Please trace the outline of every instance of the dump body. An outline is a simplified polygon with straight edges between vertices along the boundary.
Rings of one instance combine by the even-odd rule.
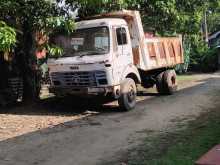
[[[146,55],[149,56],[150,66],[151,67],[147,69],[154,69],[158,68],[171,67],[184,62],[182,45],[181,38],[182,37],[171,37],[167,38],[159,38],[145,39],[145,44],[147,51],[148,51]]]
[[[167,37],[165,38],[161,37],[161,38],[157,37],[149,38],[145,37],[145,35],[140,15],[141,14],[137,11],[132,11],[124,10],[122,11],[104,14],[97,16],[91,18],[121,18],[125,20],[127,22],[131,39],[132,48],[133,54],[133,58],[135,66],[139,69],[147,71],[150,70],[167,67],[172,67],[178,64],[184,63],[183,52],[182,40],[181,36],[177,37]]]

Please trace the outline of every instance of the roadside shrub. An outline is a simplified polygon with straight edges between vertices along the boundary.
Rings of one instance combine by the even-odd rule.
[[[207,44],[202,40],[200,36],[191,36],[190,41],[192,44],[192,48],[190,53],[191,57],[190,62],[190,66],[192,70],[200,71],[201,69],[201,59],[202,59],[204,55],[208,50],[209,49]]]
[[[192,35],[189,39],[191,43],[190,58],[190,70],[193,71],[208,72],[212,72],[216,70],[217,68],[217,49],[215,48],[209,48],[207,43],[200,37],[202,36],[195,35],[193,37]]]
[[[206,72],[212,72],[216,71],[218,66],[217,67],[218,56],[218,52],[217,48],[211,48],[209,49],[205,52],[204,53],[202,56],[201,60],[200,61],[200,65],[201,71]]]
[[[182,74],[182,73],[186,73],[189,69],[189,71],[208,72],[213,72],[217,70],[218,66],[217,67],[218,55],[218,51],[216,47],[211,47],[209,48],[207,43],[202,39],[201,35],[189,35],[184,37],[183,45],[184,51],[184,64],[177,65],[175,69],[177,73]]]
[[[13,46],[15,46],[16,42],[16,34],[15,30],[7,25],[6,24],[5,22],[1,21],[0,22],[0,52],[5,52],[10,51]]]

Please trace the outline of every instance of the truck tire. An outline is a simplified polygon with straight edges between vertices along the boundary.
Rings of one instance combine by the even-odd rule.
[[[170,95],[177,91],[177,88],[178,84],[177,86],[176,74],[175,70],[168,70],[166,71],[165,71],[163,75],[163,79],[164,85],[163,84],[165,94],[169,94]]]
[[[158,93],[163,94],[165,94],[164,83],[163,79],[164,73],[165,72],[161,72],[158,76],[157,74],[156,81],[156,88],[158,92]]]
[[[137,90],[136,85],[134,80],[130,78],[126,78],[124,82],[122,83],[121,88],[121,95],[118,100],[118,102],[120,109],[126,111],[130,110],[134,108],[136,104],[136,100]]]

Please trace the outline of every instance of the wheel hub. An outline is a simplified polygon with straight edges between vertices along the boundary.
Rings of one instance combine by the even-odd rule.
[[[133,102],[135,98],[135,92],[133,88],[134,87],[131,87],[127,95],[128,96],[128,100],[129,102]]]

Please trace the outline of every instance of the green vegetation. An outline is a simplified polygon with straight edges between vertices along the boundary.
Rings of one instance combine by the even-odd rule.
[[[217,108],[215,111],[208,115],[205,115],[196,121],[192,122],[185,131],[183,130],[176,133],[169,133],[166,135],[162,135],[159,137],[152,140],[146,139],[145,143],[137,153],[129,158],[128,164],[131,165],[194,165],[195,161],[197,160],[204,154],[209,150],[216,145],[220,143],[220,123],[219,119],[220,115]]]
[[[50,58],[56,58],[61,57],[63,53],[63,49],[55,45],[49,46],[51,45],[48,45],[48,49],[47,47],[50,56],[52,57]]]
[[[190,75],[184,75],[186,74],[182,75],[178,75],[177,78],[178,81],[185,81],[192,80],[194,78]]]
[[[19,76],[24,77],[24,99],[35,99],[38,95],[40,87],[40,68],[35,67],[40,63],[36,57],[36,52],[44,52],[41,54],[47,54],[48,51],[56,53],[59,50],[48,44],[48,37],[51,33],[56,32],[63,31],[69,33],[75,28],[74,20],[67,15],[65,11],[61,10],[57,5],[56,1],[50,0],[8,0],[0,0],[0,21],[2,21],[0,27],[0,51],[4,53],[11,50],[13,57],[12,61],[8,61],[8,65],[12,65],[10,66],[17,69],[14,71],[8,71],[4,77],[6,78],[10,76],[11,72],[13,72],[13,75]],[[5,68],[6,71],[10,69]],[[51,50],[47,50],[48,47]],[[12,48],[14,48],[12,52]]]
[[[15,29],[12,28],[6,25],[6,23],[2,21],[0,21],[0,52],[7,52],[11,50],[13,46],[14,47],[16,43],[16,34]]]
[[[194,49],[194,50],[191,55],[191,61],[190,63],[193,70],[198,71],[206,72],[215,71],[217,67],[218,56],[218,49],[216,48],[209,48],[203,43],[199,43]]]
[[[220,9],[218,8],[217,7],[216,12],[209,12],[207,22],[208,20],[208,26],[209,24],[208,28],[209,32],[216,32],[220,30]]]

